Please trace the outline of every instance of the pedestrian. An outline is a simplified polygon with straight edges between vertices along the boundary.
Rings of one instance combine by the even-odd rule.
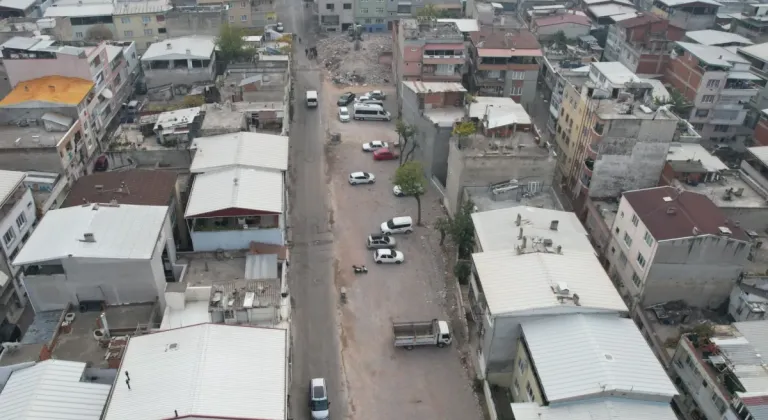
[[[305,49],[305,56],[309,57],[308,49]]]
[[[299,36],[298,41],[299,39],[299,43],[301,43],[301,39]]]

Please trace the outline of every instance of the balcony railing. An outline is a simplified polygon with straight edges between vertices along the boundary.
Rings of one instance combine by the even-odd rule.
[[[598,142],[594,142],[587,146],[586,153],[587,157],[593,160],[593,161],[597,159],[598,151]]]

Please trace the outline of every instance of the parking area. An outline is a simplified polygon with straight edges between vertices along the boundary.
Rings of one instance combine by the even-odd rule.
[[[348,300],[341,308],[343,362],[349,395],[349,418],[372,419],[409,418],[430,419],[480,419],[482,415],[472,387],[470,376],[460,362],[460,353],[455,346],[440,349],[435,347],[416,348],[412,351],[394,348],[391,322],[396,321],[421,321],[448,317],[443,303],[445,298],[445,264],[439,248],[439,234],[429,227],[442,213],[437,190],[431,184],[422,200],[422,217],[424,226],[415,226],[412,234],[395,236],[398,250],[404,253],[405,261],[402,265],[389,264],[375,265],[372,251],[365,249],[366,235],[378,232],[380,223],[397,216],[410,216],[417,220],[417,206],[414,198],[393,196],[392,180],[398,161],[373,161],[371,153],[362,152],[362,144],[374,140],[393,142],[398,139],[394,129],[395,89],[382,89],[388,94],[385,108],[393,114],[392,122],[354,121],[343,123],[338,121],[336,101],[341,92],[351,91],[357,94],[377,88],[365,87],[339,90],[329,83],[324,86],[321,110],[329,133],[340,133],[341,143],[326,147],[328,178],[332,193],[334,230],[336,241],[336,288],[346,287]],[[348,174],[357,171],[372,172],[377,178],[373,185],[348,185]],[[352,265],[364,265],[370,270],[367,274],[353,274]]]

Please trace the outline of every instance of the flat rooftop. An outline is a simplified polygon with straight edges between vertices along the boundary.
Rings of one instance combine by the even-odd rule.
[[[90,363],[92,367],[107,367],[106,350],[94,337],[94,331],[98,329],[99,311],[79,312],[74,307],[75,318],[69,330],[62,328],[60,322],[63,318],[65,311],[47,311],[36,314],[33,322],[21,340],[21,347],[17,350],[3,353],[0,357],[0,366],[7,366],[24,362],[39,361],[41,352],[58,332],[51,358]],[[104,310],[112,337],[132,335],[138,330],[154,323],[161,314],[156,304],[149,303],[108,307]]]
[[[722,172],[722,178],[718,181],[706,183],[700,183],[694,186],[674,180],[674,187],[681,187],[688,191],[695,192],[705,195],[711,199],[718,207],[725,208],[733,207],[738,208],[761,208],[768,207],[766,203],[766,198],[768,198],[768,192],[755,188],[757,184],[749,180],[748,175],[741,171]]]
[[[452,22],[428,21],[420,22],[415,19],[402,19],[400,22],[400,29],[403,31],[405,39],[411,40],[418,39],[433,40],[437,39],[445,41],[463,42],[464,38],[463,34],[459,29],[456,23]]]
[[[461,140],[461,144],[460,148],[464,156],[479,157],[546,157],[551,155],[549,148],[546,147],[546,142],[542,141],[538,142],[531,127],[531,131],[522,131],[513,133],[510,137],[490,137],[480,134],[475,134],[466,138]]]
[[[140,124],[136,123],[124,123],[119,126],[112,136],[113,140],[110,147],[114,150],[146,150],[150,151],[169,150],[174,150],[187,145],[185,144],[178,147],[169,147],[158,143],[157,136],[153,133],[146,136],[140,131]]]
[[[15,125],[4,125],[0,126],[0,149],[27,148],[54,148],[66,133],[63,131],[47,131],[43,125],[35,126],[21,127]]]
[[[498,192],[494,193],[491,187],[464,187],[465,194],[475,205],[480,212],[520,206],[532,207],[556,210],[563,210],[562,206],[551,187],[544,187],[538,190],[530,189],[524,184],[517,188],[513,189],[507,192]]]
[[[663,346],[665,353],[665,363],[669,362],[674,354],[677,343],[684,330],[688,330],[703,323],[710,323],[715,327],[716,335],[721,335],[732,329],[728,317],[707,309],[689,306],[681,301],[672,301],[662,304],[646,307],[643,314],[647,320],[654,338]]]
[[[664,109],[659,109],[655,111],[643,104],[643,101],[633,101],[631,100],[622,102],[618,99],[604,99],[600,100],[596,111],[601,119],[633,119],[656,120],[676,120],[680,119],[670,112]]]
[[[616,217],[618,210],[619,204],[617,200],[597,200],[593,199],[592,201],[597,209],[598,209],[605,223],[609,230],[610,230]]]

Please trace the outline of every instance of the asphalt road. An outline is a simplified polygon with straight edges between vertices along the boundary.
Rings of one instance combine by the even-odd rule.
[[[334,240],[332,229],[332,217],[324,157],[325,133],[320,111],[305,108],[303,100],[306,90],[321,90],[321,73],[316,63],[308,61],[303,53],[304,45],[296,45],[294,56],[294,117],[290,129],[289,194],[290,198],[288,229],[292,244],[289,283],[293,299],[292,354],[291,417],[296,420],[310,419],[307,396],[309,380],[314,377],[324,377],[327,381],[332,419],[346,418],[346,400],[343,383],[337,309],[337,298],[333,282]],[[294,32],[304,39],[312,37],[310,31],[315,27],[313,18],[300,0],[282,0],[288,3],[288,16],[282,17],[287,32]]]

